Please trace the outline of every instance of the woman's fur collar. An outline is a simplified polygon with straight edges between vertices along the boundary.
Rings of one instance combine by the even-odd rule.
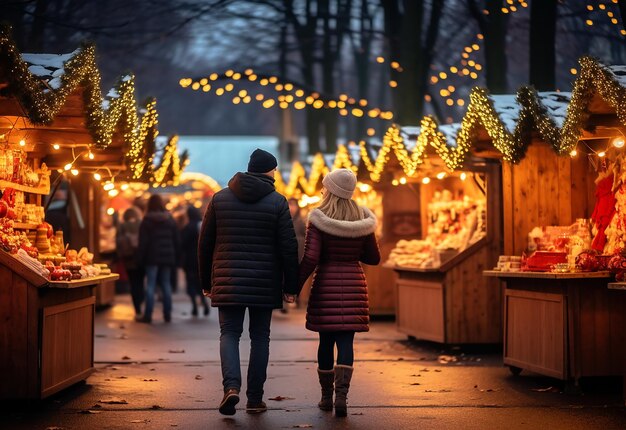
[[[336,220],[328,217],[319,209],[313,209],[309,215],[309,222],[322,231],[331,235],[341,237],[353,238],[365,236],[373,233],[376,229],[376,217],[368,208],[362,207],[365,218],[361,220],[353,221],[348,221]]]

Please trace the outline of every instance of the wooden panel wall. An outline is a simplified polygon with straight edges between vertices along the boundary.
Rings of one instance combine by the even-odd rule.
[[[596,175],[590,168],[586,157],[559,157],[546,143],[536,142],[529,147],[525,158],[517,166],[504,162],[502,166],[504,226],[504,254],[519,255],[527,248],[528,233],[536,226],[565,225],[572,224],[578,218],[589,218],[593,210],[595,186],[594,182]]]
[[[0,398],[21,397],[27,397],[29,384],[28,351],[28,318],[27,293],[26,282],[21,278],[17,276],[9,269],[0,264],[0,376],[4,379],[0,386]],[[20,383],[11,383],[11,381],[20,381]]]
[[[494,256],[490,244],[486,245],[446,273],[445,279],[446,325],[446,343],[500,343],[502,339],[502,291],[499,281],[494,278],[483,277],[482,272],[493,267]]]

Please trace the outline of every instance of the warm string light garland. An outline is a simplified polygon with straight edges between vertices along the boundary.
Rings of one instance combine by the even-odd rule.
[[[620,14],[619,10],[615,11],[611,10],[611,6],[608,2],[606,3],[601,2],[596,6],[592,4],[588,4],[586,8],[589,12],[589,17],[594,11],[597,6],[598,11],[601,11],[605,12],[611,23],[616,26],[620,26],[619,21],[617,18]],[[590,17],[585,20],[585,23],[589,26],[594,26],[594,21]],[[626,30],[622,28],[619,32],[621,36],[626,36]],[[611,2],[614,4],[618,4],[618,0],[612,0]]]
[[[233,93],[232,101],[235,105],[252,103],[254,100],[266,108],[278,107],[285,110],[292,105],[296,110],[301,110],[309,106],[315,109],[336,109],[341,116],[347,116],[377,118],[384,120],[393,120],[393,112],[370,107],[368,100],[353,98],[346,94],[342,94],[337,98],[323,95],[315,91],[311,91],[291,82],[282,82],[275,76],[268,76],[256,73],[251,69],[246,69],[243,73],[229,70],[222,74],[213,73],[206,77],[200,79],[184,78],[178,82],[181,87],[208,93],[214,90],[215,95],[220,96]],[[269,97],[262,93],[250,94],[245,88],[236,92],[235,83],[246,82],[266,88],[272,89],[279,94],[276,98]],[[233,81],[217,88],[215,81],[226,79]],[[397,62],[393,62],[397,68],[401,68]]]

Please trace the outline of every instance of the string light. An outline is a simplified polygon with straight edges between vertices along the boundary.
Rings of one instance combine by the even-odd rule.
[[[26,145],[26,141],[23,139],[22,139],[19,141],[19,145],[23,147]]]
[[[73,176],[77,176],[79,174],[79,170],[77,169],[71,169],[71,173]]]
[[[93,174],[93,176],[96,181],[100,181],[102,178],[101,174],[97,172]]]

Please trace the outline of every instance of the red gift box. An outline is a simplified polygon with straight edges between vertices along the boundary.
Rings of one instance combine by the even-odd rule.
[[[543,251],[537,251],[524,261],[523,266],[523,271],[532,271],[545,272],[550,271],[555,264],[563,263],[567,263],[567,253],[563,252]]]

